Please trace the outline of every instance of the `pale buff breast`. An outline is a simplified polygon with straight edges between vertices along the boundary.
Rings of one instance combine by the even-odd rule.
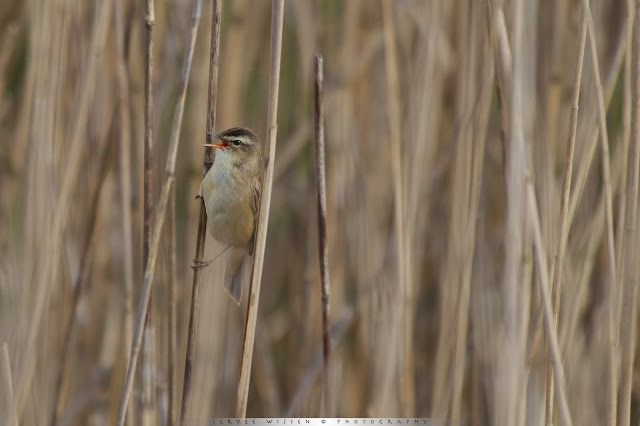
[[[250,189],[238,184],[236,179],[229,179],[229,168],[225,161],[220,156],[202,181],[200,192],[204,199],[208,219],[207,223],[212,236],[219,242],[237,247],[247,247],[253,235],[254,221],[252,207],[252,194]]]

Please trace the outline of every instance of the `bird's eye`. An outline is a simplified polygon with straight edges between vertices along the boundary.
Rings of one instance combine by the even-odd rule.
[[[235,146],[239,146],[241,143],[241,141],[239,140],[233,140],[232,142]]]

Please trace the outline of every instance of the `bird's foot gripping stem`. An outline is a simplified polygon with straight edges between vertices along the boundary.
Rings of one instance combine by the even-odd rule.
[[[205,261],[197,259],[193,259],[193,263],[190,267],[195,271],[197,271],[205,268],[211,264],[215,259],[209,260],[210,261]]]

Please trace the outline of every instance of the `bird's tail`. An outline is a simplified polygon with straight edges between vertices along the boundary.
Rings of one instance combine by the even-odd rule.
[[[225,289],[237,304],[240,304],[242,293],[242,281],[244,261],[246,257],[246,248],[240,248],[232,247],[229,249],[228,260],[225,275]]]

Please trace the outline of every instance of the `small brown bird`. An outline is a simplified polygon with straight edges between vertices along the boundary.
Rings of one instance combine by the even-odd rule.
[[[207,223],[212,236],[218,241],[227,245],[228,259],[225,275],[225,289],[238,304],[241,302],[243,266],[248,254],[253,255],[254,239],[260,187],[262,160],[261,144],[257,136],[249,129],[241,127],[234,127],[219,134],[209,133],[220,140],[220,144],[209,144],[203,145],[217,149],[214,163],[201,183],[199,195],[204,201],[208,218]],[[199,269],[207,266],[211,261],[205,262],[194,260],[195,268]]]

